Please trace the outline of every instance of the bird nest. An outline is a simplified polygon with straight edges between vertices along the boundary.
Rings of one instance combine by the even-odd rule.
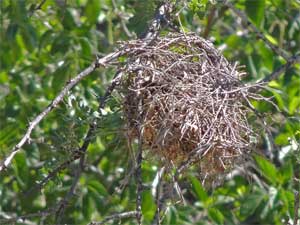
[[[243,84],[239,79],[244,73],[239,71],[237,64],[230,64],[210,42],[193,34],[183,34],[173,33],[158,38],[150,45],[146,45],[141,39],[128,42],[123,45],[124,49],[135,49],[128,53],[127,61],[120,69],[124,74],[121,84],[121,95],[123,99],[124,114],[127,124],[127,129],[130,136],[136,138],[141,137],[143,148],[148,150],[151,155],[156,155],[165,163],[171,165],[181,165],[185,162],[190,161],[199,168],[203,179],[226,173],[249,152],[251,145],[250,137],[255,135],[248,122],[247,117],[250,110],[244,105],[249,103],[249,98],[259,98],[256,94],[249,92],[250,86]]]

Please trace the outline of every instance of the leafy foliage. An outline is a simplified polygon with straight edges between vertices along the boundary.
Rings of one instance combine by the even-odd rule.
[[[102,112],[98,112],[98,97],[103,95],[108,83],[116,72],[110,68],[96,70],[69,93],[62,104],[47,116],[32,133],[32,139],[14,159],[13,164],[4,172],[0,172],[0,220],[52,209],[65,197],[71,188],[78,161],[71,162],[41,186],[37,185],[53,170],[72,158],[86,134],[90,122],[97,116],[101,122],[87,152],[86,165],[81,175],[75,192],[65,209],[61,222],[65,224],[85,224],[93,220],[100,220],[114,213],[135,210],[136,186],[134,176],[134,157],[137,146],[128,146],[118,95],[111,97]],[[117,45],[117,41],[129,39],[123,27],[127,25],[131,32],[142,33],[160,1],[98,0],[45,1],[25,0],[13,1],[1,0],[0,50],[0,157],[1,161],[22,137],[30,121],[48,105],[66,83],[79,72],[88,66],[96,58],[96,54],[105,54],[111,52]],[[188,180],[180,179],[179,184],[187,204],[176,203],[177,194],[165,202],[166,208],[163,214],[163,224],[283,224],[292,223],[295,216],[295,192],[300,190],[299,178],[300,168],[300,64],[298,63],[286,71],[277,79],[270,82],[262,94],[271,97],[278,108],[258,100],[251,102],[258,113],[262,113],[267,125],[266,130],[260,131],[261,137],[253,158],[248,160],[247,175],[239,169],[222,185],[212,190],[206,190],[193,172],[187,171]],[[230,61],[237,61],[246,66],[245,82],[253,82],[262,79],[285,63],[284,59],[273,51],[227,7],[221,1],[193,0],[186,3],[184,9],[179,4],[177,11],[181,12],[175,23],[210,39],[219,47]],[[266,37],[273,44],[291,56],[299,53],[300,27],[299,2],[291,0],[238,0],[231,3],[237,8],[246,13],[247,17]],[[159,166],[155,160],[143,160],[142,168],[143,182],[146,188],[142,196],[143,224],[150,224],[155,216],[157,203],[152,191]],[[19,223],[56,223],[56,213],[27,218]],[[134,219],[121,219],[122,224],[135,224]]]

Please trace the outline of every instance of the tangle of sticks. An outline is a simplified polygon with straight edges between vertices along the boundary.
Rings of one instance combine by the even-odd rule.
[[[91,65],[69,81],[55,99],[29,124],[26,132],[23,137],[8,156],[0,162],[0,173],[11,164],[14,157],[30,139],[32,131],[52,110],[56,108],[71,89],[97,68],[115,63],[120,56],[126,56],[128,60],[125,64],[120,65],[117,73],[99,104],[99,109],[104,108],[106,101],[117,86],[123,97],[124,113],[126,117],[129,133],[134,137],[141,139],[137,161],[136,173],[138,186],[136,211],[132,211],[116,214],[108,217],[101,222],[95,222],[91,224],[103,224],[112,220],[133,217],[141,224],[141,197],[142,187],[141,178],[142,148],[144,147],[162,157],[168,165],[177,165],[176,178],[186,168],[193,164],[198,166],[203,181],[210,185],[237,162],[241,162],[243,154],[247,154],[252,144],[250,136],[255,136],[255,132],[248,123],[247,116],[250,112],[247,107],[247,103],[252,99],[261,100],[267,100],[255,92],[263,87],[260,83],[253,85],[245,85],[239,80],[243,73],[236,64],[231,64],[214,48],[210,42],[191,33],[187,34],[179,33],[158,36],[160,29],[166,22],[173,9],[173,4],[165,3],[160,7],[142,40],[136,40],[125,43],[117,50],[101,58],[96,59]],[[9,219],[0,222],[19,221],[29,217],[46,216],[56,213],[59,220],[69,199],[73,196],[78,179],[84,166],[84,157],[98,122],[96,118],[91,124],[79,153],[56,168],[39,184],[40,188],[62,170],[76,160],[80,159],[77,174],[69,191],[57,208],[47,211]],[[283,72],[300,60],[299,56],[289,56],[275,48],[260,32],[258,36],[276,53],[286,59],[287,63],[277,69],[263,80],[265,81],[274,80]],[[245,19],[243,14],[235,9],[231,4],[226,3],[237,15]],[[159,222],[160,203],[158,207],[156,218]],[[249,26],[256,32],[255,26]]]

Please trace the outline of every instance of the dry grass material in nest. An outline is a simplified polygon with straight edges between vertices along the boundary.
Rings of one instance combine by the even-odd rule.
[[[124,111],[130,135],[137,138],[140,132],[143,142],[143,147],[149,151],[151,155],[156,154],[166,163],[177,165],[181,164],[192,156],[194,164],[198,165],[203,176],[221,174],[229,170],[236,161],[249,152],[250,146],[250,136],[254,135],[252,130],[247,121],[248,108],[243,103],[249,102],[249,98],[257,98],[256,94],[248,92],[250,87],[241,83],[240,78],[242,73],[238,71],[236,64],[230,64],[210,42],[191,33],[189,34],[170,34],[158,38],[149,46],[145,46],[141,40],[130,41],[122,46],[126,49],[135,49],[128,54],[126,65],[120,68],[125,74],[121,84],[121,93],[123,97]]]

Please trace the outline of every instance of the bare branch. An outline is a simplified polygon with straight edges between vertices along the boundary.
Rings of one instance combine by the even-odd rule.
[[[65,161],[58,166],[53,170],[40,182],[29,189],[25,194],[25,195],[29,195],[34,191],[38,189],[40,190],[45,184],[57,175],[57,173],[58,173],[66,168],[74,161],[81,157],[80,156],[79,154],[74,154],[74,156],[70,159]]]
[[[26,132],[22,139],[21,139],[17,145],[15,145],[8,157],[5,158],[0,164],[0,172],[4,170],[12,161],[14,157],[21,149],[23,145],[30,141],[30,136],[33,130],[53,109],[57,107],[57,106],[63,99],[66,94],[80,81],[91,73],[97,68],[101,66],[105,66],[113,60],[125,54],[130,50],[126,50],[122,50],[116,51],[94,61],[91,65],[81,72],[67,83],[67,84],[49,105],[30,123]],[[174,5],[168,2],[164,3],[158,10],[154,17],[154,19],[150,25],[145,35],[142,39],[147,40],[144,45],[150,44],[157,36],[163,24],[170,13],[173,9]],[[112,86],[111,92],[107,95],[110,95],[114,88]],[[117,74],[121,76],[121,74]]]
[[[28,142],[30,142],[30,136],[34,128],[54,109],[55,109],[67,94],[77,83],[90,74],[97,68],[101,66],[105,66],[106,65],[113,60],[126,53],[126,51],[124,51],[120,50],[120,51],[113,52],[93,62],[91,65],[81,72],[67,83],[67,84],[55,98],[44,110],[44,111],[39,114],[32,122],[30,122],[27,130],[25,134],[22,139],[21,139],[17,145],[15,145],[11,153],[1,162],[0,163],[0,172],[4,170],[11,162],[16,154],[21,150],[22,146]]]
[[[154,185],[153,189],[154,188],[156,193],[155,194],[156,208],[156,212],[154,218],[152,222],[152,224],[156,224],[159,225],[161,224],[161,220],[160,216],[163,205],[164,199],[164,193],[161,197],[161,185],[162,177],[164,173],[165,169],[165,167],[162,167],[157,173],[155,180],[156,184],[156,188]]]
[[[53,214],[54,210],[53,209],[49,209],[49,210],[42,211],[25,215],[21,216],[8,218],[4,219],[0,219],[0,224],[11,224],[20,223],[24,223],[25,220],[28,219],[36,217],[46,217],[52,214]]]
[[[141,206],[142,202],[142,193],[143,189],[142,180],[142,171],[141,167],[142,163],[142,151],[143,145],[142,141],[143,141],[142,129],[140,126],[140,132],[138,142],[138,151],[136,159],[136,177],[137,187],[136,206],[136,210],[137,212],[136,217],[138,225],[141,225],[142,219],[142,210]]]
[[[210,32],[212,27],[215,22],[216,21],[214,17],[216,16],[216,6],[212,6],[212,8],[210,10],[209,14],[207,18],[207,23],[205,29],[203,33],[203,38],[207,38]]]
[[[74,178],[71,186],[68,192],[64,198],[60,201],[58,208],[56,212],[56,223],[59,224],[61,223],[61,220],[64,214],[65,209],[71,199],[75,193],[75,189],[77,185],[82,172],[84,168],[84,164],[85,156],[86,149],[85,148],[85,152],[81,155],[79,164],[75,174],[75,178]]]
[[[131,49],[123,49],[111,53],[101,58],[96,60],[88,67],[69,81],[66,85],[50,104],[30,123],[24,136],[14,148],[7,158],[0,162],[0,172],[10,165],[14,157],[21,149],[25,144],[30,142],[30,137],[33,130],[53,109],[55,109],[72,88],[97,68],[101,66],[105,66],[115,59],[129,52],[135,51]],[[44,215],[50,215],[56,212],[56,222],[60,223],[62,216],[63,218],[64,211],[70,200],[73,196],[81,174],[84,168],[84,160],[86,152],[98,125],[98,120],[96,117],[90,125],[88,132],[81,147],[71,159],[64,162],[50,173],[38,186],[41,187],[59,172],[67,167],[71,163],[79,158],[80,160],[73,182],[68,192],[62,201],[58,205],[56,208]],[[98,223],[96,222],[90,224],[102,224],[110,220],[123,218],[136,217],[140,225],[142,216],[141,209],[141,204],[142,182],[141,174],[142,152],[142,142],[140,142],[139,152],[137,158],[137,166],[136,170],[137,176],[137,211],[133,211],[125,213],[117,214],[108,217],[103,221]],[[164,13],[169,13],[172,6],[170,3],[167,3],[160,7],[164,9],[164,10],[157,13],[145,37],[146,41],[144,46],[148,45],[156,38],[161,27],[167,17]],[[110,96],[114,89],[118,84],[122,76],[122,72],[118,72],[106,91],[104,95],[100,100],[99,105],[99,112],[104,107],[107,100]],[[33,215],[28,215],[28,217],[38,216],[41,214],[35,214]],[[21,218],[25,218],[26,216],[17,217],[15,221]]]
[[[125,218],[129,218],[134,217],[139,213],[136,211],[130,211],[128,212],[120,213],[116,214],[106,217],[103,221],[99,222],[92,222],[88,224],[91,225],[98,225],[107,224],[108,221],[115,220],[119,220]]]
[[[159,33],[159,32],[164,25],[167,24],[168,21],[171,13],[174,9],[174,4],[170,3],[171,2],[167,1],[165,3],[158,8],[155,14],[154,18],[151,22],[146,32],[142,34],[140,38],[146,40],[146,43],[144,44],[148,44],[150,43],[156,38]]]

